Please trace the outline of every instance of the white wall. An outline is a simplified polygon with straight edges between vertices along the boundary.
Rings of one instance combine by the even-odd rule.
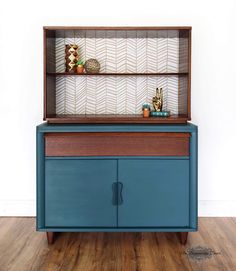
[[[63,0],[41,1],[12,0],[0,2],[0,98],[1,102],[0,111],[1,124],[0,143],[0,215],[35,215],[35,159],[35,126],[42,122],[43,94],[43,78],[42,25],[49,25],[149,25],[191,25],[193,29],[192,78],[192,121],[199,125],[199,215],[216,216],[236,216],[236,161],[235,157],[236,149],[236,111],[235,107],[236,97],[235,77],[236,73],[235,65],[236,59],[236,35],[235,31],[236,21],[236,7],[233,0],[217,1],[197,0],[160,1],[154,0],[138,1],[118,0],[120,1],[105,0],[75,1],[71,2]]]

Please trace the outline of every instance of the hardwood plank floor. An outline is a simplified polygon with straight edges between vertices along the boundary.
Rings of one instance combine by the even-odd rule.
[[[181,245],[176,234],[172,233],[61,233],[57,238],[54,244],[49,246],[47,245],[46,234],[35,231],[35,218],[0,218],[0,271],[96,271],[196,271],[236,271],[236,218],[199,218],[199,231],[195,233],[190,233],[188,239],[186,246]],[[209,247],[220,253],[215,255],[210,259],[200,262],[192,261],[186,256],[184,252],[187,247],[197,246],[198,245]]]

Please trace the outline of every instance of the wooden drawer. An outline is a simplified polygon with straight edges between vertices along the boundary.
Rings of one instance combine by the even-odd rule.
[[[45,155],[48,156],[189,156],[189,143],[190,133],[154,133],[140,132],[126,133],[108,132],[102,133],[45,133]]]

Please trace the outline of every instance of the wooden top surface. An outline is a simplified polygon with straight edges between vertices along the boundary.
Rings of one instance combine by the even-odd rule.
[[[190,26],[44,26],[43,29],[48,30],[75,30],[79,29],[84,30],[190,30],[193,28]]]
[[[37,131],[40,132],[97,132],[191,132],[197,132],[197,126],[191,123],[183,124],[126,124],[50,124],[45,122],[37,126]]]

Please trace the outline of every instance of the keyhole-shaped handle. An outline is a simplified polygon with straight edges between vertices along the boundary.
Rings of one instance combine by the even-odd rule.
[[[123,188],[123,183],[119,182],[117,182],[118,191],[117,192],[117,205],[121,205],[123,202],[122,192]]]
[[[113,193],[112,202],[113,205],[121,205],[123,202],[122,192],[123,188],[123,184],[120,182],[114,182],[112,185],[112,189]]]
[[[117,205],[118,197],[117,182],[114,182],[112,185],[112,190],[113,194],[112,199],[112,203],[113,205]]]

